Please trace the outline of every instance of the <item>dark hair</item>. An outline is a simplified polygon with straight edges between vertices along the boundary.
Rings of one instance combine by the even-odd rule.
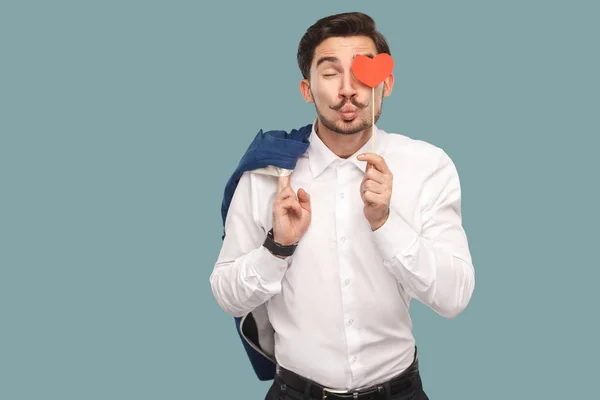
[[[298,47],[297,56],[298,65],[304,78],[308,78],[310,74],[310,68],[313,60],[315,48],[322,42],[331,37],[366,36],[371,38],[374,42],[378,53],[387,53],[391,55],[389,47],[385,37],[376,29],[376,25],[373,19],[369,16],[360,12],[347,12],[328,16],[320,19],[311,26],[306,32],[301,39]]]

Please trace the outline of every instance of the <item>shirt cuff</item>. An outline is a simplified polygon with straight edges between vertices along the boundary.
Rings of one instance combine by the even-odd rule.
[[[415,244],[418,239],[418,235],[414,230],[403,218],[390,208],[388,219],[381,227],[372,233],[374,242],[385,262],[391,261],[396,256],[406,254],[411,247]]]
[[[261,245],[252,264],[254,271],[260,280],[265,283],[281,282],[290,263],[291,256],[284,259],[279,258],[270,253],[268,249]]]

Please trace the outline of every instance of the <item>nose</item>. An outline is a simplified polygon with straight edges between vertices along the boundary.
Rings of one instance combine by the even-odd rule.
[[[339,93],[339,98],[344,98],[351,99],[355,97],[357,93],[356,86],[357,82],[354,76],[350,70],[349,72],[344,74],[343,77]]]

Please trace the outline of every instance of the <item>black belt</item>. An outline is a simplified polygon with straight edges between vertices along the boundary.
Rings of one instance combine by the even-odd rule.
[[[371,400],[382,399],[386,393],[386,388],[389,388],[391,396],[410,391],[418,383],[419,379],[418,361],[415,353],[415,358],[412,364],[404,371],[397,376],[386,382],[382,383],[366,388],[354,390],[343,391],[327,388],[313,381],[307,379],[299,375],[280,366],[276,366],[278,370],[277,374],[279,382],[296,392],[305,393],[308,385],[308,391],[311,397],[320,399],[333,400],[351,399],[358,400]]]

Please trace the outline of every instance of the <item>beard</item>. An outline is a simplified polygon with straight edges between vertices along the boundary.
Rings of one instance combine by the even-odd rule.
[[[369,129],[373,127],[372,114],[368,117],[357,115],[354,119],[346,121],[346,120],[338,121],[340,122],[328,118],[320,112],[320,111],[315,101],[315,109],[320,121],[323,125],[326,128],[332,132],[342,135],[353,135]],[[351,103],[358,109],[357,113],[361,113],[361,110],[368,108],[369,104],[360,103],[354,99],[350,100],[346,99],[334,106],[329,106],[330,109],[337,111],[341,109],[346,103]],[[381,102],[378,112],[375,115],[375,124],[379,119],[382,113],[383,101],[383,96]]]

